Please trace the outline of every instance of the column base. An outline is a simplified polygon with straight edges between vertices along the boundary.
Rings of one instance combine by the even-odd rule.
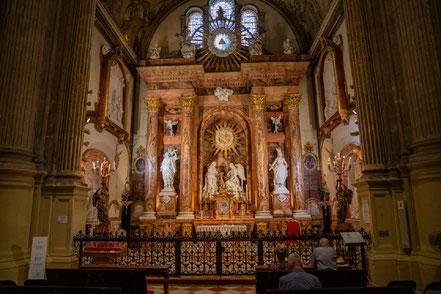
[[[311,218],[311,217],[310,213],[306,210],[294,210],[293,217],[297,219],[306,219]]]
[[[255,214],[255,219],[272,219],[273,217],[273,216],[270,211],[256,211]]]
[[[178,217],[177,215],[176,219],[181,220],[194,220],[194,213],[192,212],[179,212]]]
[[[142,216],[140,216],[139,221],[144,222],[142,221],[155,220],[156,218],[156,212],[144,212]]]

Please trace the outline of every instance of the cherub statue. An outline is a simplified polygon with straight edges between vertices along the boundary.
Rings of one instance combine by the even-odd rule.
[[[274,126],[274,130],[273,132],[274,134],[278,134],[279,130],[279,127],[280,129],[282,125],[281,121],[282,115],[277,116],[279,117],[271,117],[271,120]]]
[[[191,43],[190,39],[189,38],[185,38],[179,34],[177,34],[177,35],[181,42],[181,53],[184,59],[185,58],[195,58],[196,48],[195,44]]]
[[[159,59],[160,57],[161,47],[158,46],[158,44],[154,44],[151,48],[150,46],[149,53],[149,58],[152,59]]]
[[[295,53],[296,49],[296,46],[294,41],[288,38],[283,43],[283,50],[285,55],[287,55]]]
[[[178,124],[178,121],[168,120],[164,120],[164,122],[166,125],[166,130],[168,130],[169,137],[170,136],[174,136],[174,132],[173,127],[174,126]]]
[[[233,94],[233,90],[227,88],[217,87],[214,92],[214,94],[219,100],[220,101],[226,101],[227,103],[229,96],[230,96]]]
[[[251,56],[262,55],[263,55],[263,37],[265,36],[258,34],[260,33],[257,33],[253,34],[252,38],[248,38],[246,39],[249,43],[249,52]]]

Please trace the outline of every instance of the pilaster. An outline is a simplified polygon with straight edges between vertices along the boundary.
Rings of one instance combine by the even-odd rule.
[[[257,192],[257,206],[255,216],[256,219],[265,219],[272,218],[270,210],[269,188],[268,181],[268,162],[266,146],[266,123],[264,115],[266,96],[261,94],[251,94],[249,98],[252,111],[252,118],[254,125],[254,136],[255,154],[256,170]]]
[[[145,102],[147,106],[148,114],[147,123],[146,148],[145,163],[146,161],[145,178],[145,192],[144,213],[140,218],[141,221],[156,219],[156,208],[155,204],[158,188],[159,171],[158,160],[158,144],[159,140],[158,135],[158,114],[159,110],[162,106],[162,101],[158,98],[149,97],[151,98],[145,98]]]
[[[194,219],[194,214],[192,208],[192,155],[191,157],[192,144],[191,140],[192,134],[192,119],[196,98],[195,96],[189,96],[185,97],[180,97],[179,99],[182,109],[181,132],[181,153],[180,176],[180,191],[181,195],[179,201],[180,210],[177,219]]]

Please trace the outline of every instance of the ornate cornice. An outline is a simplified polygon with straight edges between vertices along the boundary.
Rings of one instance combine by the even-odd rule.
[[[250,94],[249,98],[251,107],[256,110],[260,110],[264,109],[265,106],[266,96],[265,94]]]
[[[121,46],[121,49],[123,57],[132,71],[133,71],[138,62],[137,56],[135,52],[126,40],[118,25],[117,25],[108,11],[105,5],[101,0],[97,1],[95,16],[96,14],[96,25],[110,40],[113,46],[116,47]]]
[[[302,94],[286,94],[285,97],[284,102],[287,107],[288,110],[294,109],[298,108],[300,100],[301,100]]]
[[[196,101],[196,96],[186,96],[182,97],[179,97],[179,100],[182,107],[182,111],[185,112],[192,112],[194,108]]]
[[[160,98],[148,97],[144,99],[144,100],[147,106],[148,110],[148,112],[153,113],[158,113],[160,108],[161,108],[162,104]]]

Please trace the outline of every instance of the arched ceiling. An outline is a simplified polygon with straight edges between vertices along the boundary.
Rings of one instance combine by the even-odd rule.
[[[139,58],[143,58],[146,52],[154,33],[162,21],[175,9],[192,0],[101,0],[108,10],[112,17],[121,29],[129,43],[137,53]],[[319,29],[321,23],[331,4],[332,0],[259,0],[270,6],[280,13],[290,26],[298,41],[301,52],[306,53],[310,46],[315,35]]]

